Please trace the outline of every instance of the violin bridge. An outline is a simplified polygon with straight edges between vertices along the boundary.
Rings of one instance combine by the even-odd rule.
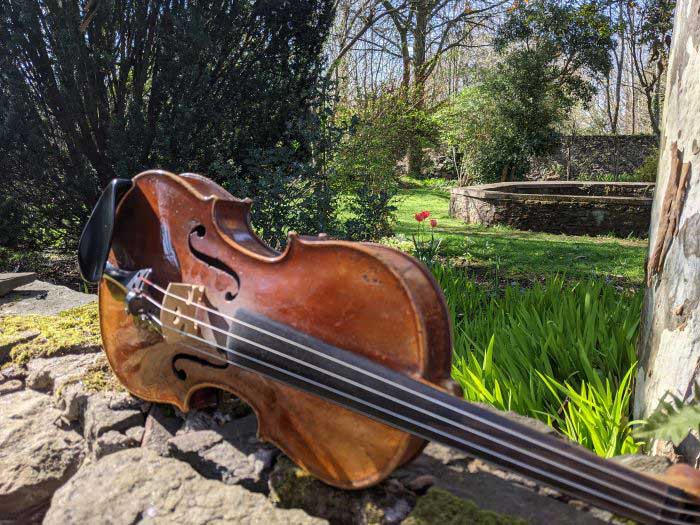
[[[198,321],[199,305],[203,304],[205,290],[203,286],[180,283],[170,283],[163,299],[160,316],[160,320],[164,328],[163,335],[166,341],[170,343],[176,343],[185,341],[189,344],[196,342],[190,336],[202,337],[200,324]]]

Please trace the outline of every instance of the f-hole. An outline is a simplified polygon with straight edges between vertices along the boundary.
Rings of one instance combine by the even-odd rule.
[[[189,236],[189,246],[190,250],[195,257],[206,264],[227,274],[235,280],[236,284],[236,288],[235,292],[227,291],[224,296],[224,299],[229,302],[234,300],[237,295],[240,288],[240,279],[236,272],[220,260],[204,253],[196,249],[192,243],[192,237],[204,238],[207,232],[205,226],[200,224],[193,228]]]
[[[178,361],[183,360],[190,361],[206,367],[217,369],[226,369],[229,364],[225,362],[219,364],[213,363],[203,358],[183,353],[179,353],[174,356],[171,363],[173,371],[178,378],[183,381],[187,379],[187,375],[186,371],[178,366]]]

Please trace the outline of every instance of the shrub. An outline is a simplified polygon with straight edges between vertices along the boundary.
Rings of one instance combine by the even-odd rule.
[[[319,122],[322,118],[323,46],[333,21],[334,4],[331,0],[184,2],[96,2],[95,17],[84,32],[78,30],[82,11],[77,0],[61,2],[0,2],[0,163],[5,183],[38,213],[36,221],[67,234],[67,244],[76,244],[80,230],[104,186],[114,177],[131,177],[144,169],[159,167],[177,172],[196,171],[235,191],[238,196],[256,198],[254,221],[266,240],[278,241],[289,228],[310,232],[322,228],[318,210],[324,211],[323,172],[313,157],[318,150]],[[45,241],[37,229],[33,242]]]
[[[399,188],[399,172],[398,163],[405,155],[407,144],[411,136],[428,137],[430,130],[428,120],[422,110],[415,109],[402,94],[388,93],[364,101],[356,107],[340,107],[337,112],[336,125],[348,131],[336,149],[331,165],[330,187],[333,193],[344,196],[345,213],[350,215],[346,228],[346,236],[356,240],[377,239],[389,233],[393,215],[396,209],[391,203]]]
[[[499,56],[496,64],[483,72],[481,81],[467,88],[437,113],[436,119],[441,130],[442,141],[448,149],[461,185],[500,180],[516,180],[526,173],[531,159],[545,154],[552,146],[556,127],[576,103],[588,103],[595,92],[594,79],[606,77],[611,65],[609,54],[612,45],[610,21],[601,8],[593,3],[577,4],[547,0],[533,0],[509,11],[495,35],[494,44]]]
[[[659,148],[654,148],[650,154],[646,158],[642,165],[634,171],[634,181],[643,182],[655,182],[656,180],[659,161]]]

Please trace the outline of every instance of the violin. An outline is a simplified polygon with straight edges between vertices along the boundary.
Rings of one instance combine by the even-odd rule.
[[[104,351],[115,375],[131,393],[147,401],[170,403],[187,412],[198,390],[213,388],[228,391],[249,403],[258,418],[260,439],[273,443],[298,465],[329,485],[346,489],[361,489],[377,483],[417,456],[429,440],[439,442],[551,486],[567,494],[639,522],[671,524],[700,523],[700,501],[679,488],[605,460],[577,446],[541,433],[464,400],[457,384],[450,377],[452,340],[450,318],[442,292],[427,268],[407,254],[379,245],[289,234],[285,250],[279,254],[255,235],[249,219],[250,199],[238,199],[202,175],[147,171],[130,180],[115,180],[105,189],[84,229],[79,246],[79,264],[84,280],[99,283],[99,312]]]

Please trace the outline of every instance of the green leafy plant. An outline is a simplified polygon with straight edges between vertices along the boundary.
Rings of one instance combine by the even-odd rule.
[[[579,4],[546,0],[531,0],[510,11],[497,31],[494,43],[499,59],[490,67],[481,71],[481,78],[471,84],[436,112],[435,119],[446,156],[451,159],[455,175],[461,185],[502,180],[517,180],[527,171],[532,158],[543,155],[553,146],[557,126],[577,103],[587,104],[595,92],[594,79],[606,77],[611,65],[609,51],[612,47],[610,20],[599,6],[589,2]]]
[[[597,383],[589,384],[583,381],[577,389],[567,381],[561,383],[550,377],[538,372],[540,378],[560,402],[561,410],[553,414],[546,414],[549,422],[572,440],[577,442],[596,452],[599,456],[606,457],[637,452],[642,442],[635,439],[632,430],[638,422],[629,420],[632,378],[636,369],[636,363],[633,363],[618,385],[613,386],[607,377],[603,386]]]
[[[653,438],[670,440],[676,445],[680,444],[692,429],[700,431],[700,391],[696,384],[693,398],[688,404],[671,392],[666,393],[655,410],[647,419],[643,425],[636,430],[635,435],[640,438],[649,439]]]
[[[583,445],[604,456],[635,452],[641,444],[631,433],[637,422],[630,421],[632,382],[636,368],[635,346],[642,300],[640,293],[622,294],[611,285],[599,281],[567,282],[563,277],[555,277],[526,289],[509,285],[503,290],[477,285],[458,269],[433,264],[432,271],[444,290],[453,319],[454,341],[453,377],[460,383],[468,400],[487,403],[502,410],[510,410],[542,420]]]
[[[655,182],[656,180],[659,161],[659,152],[658,148],[654,148],[652,152],[646,157],[642,165],[634,171],[633,175],[634,181],[641,182]]]
[[[426,142],[431,132],[430,122],[423,111],[416,109],[402,93],[390,92],[359,101],[354,107],[339,106],[334,117],[335,125],[347,131],[334,150],[329,166],[329,185],[334,195],[342,195],[341,215],[346,219],[345,236],[355,240],[376,240],[390,233],[396,207],[393,199],[399,191],[400,162],[405,156],[408,142],[422,136]]]

